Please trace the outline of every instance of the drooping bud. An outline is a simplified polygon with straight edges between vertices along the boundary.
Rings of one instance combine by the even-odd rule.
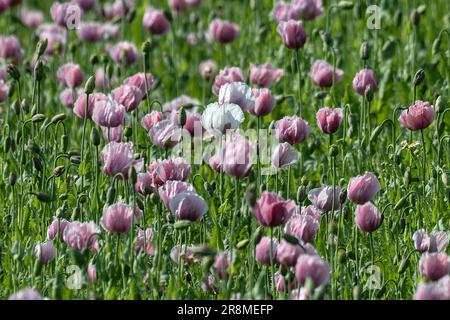
[[[95,88],[95,76],[91,76],[86,82],[84,91],[87,95],[92,94]]]
[[[361,59],[365,61],[369,59],[370,57],[370,47],[368,43],[367,42],[363,42],[361,45],[360,50],[360,55]]]
[[[414,82],[413,82],[415,86],[418,86],[424,81],[425,77],[425,71],[423,69],[419,69],[416,73],[414,77]]]

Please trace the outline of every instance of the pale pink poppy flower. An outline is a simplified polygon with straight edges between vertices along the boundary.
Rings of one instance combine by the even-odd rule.
[[[413,131],[424,129],[431,125],[434,119],[436,114],[434,108],[429,102],[417,100],[414,104],[407,109],[402,111],[399,120],[403,127]]]
[[[250,82],[260,87],[267,88],[273,84],[279,81],[284,74],[284,71],[281,69],[276,69],[272,64],[268,63],[258,66],[254,64],[250,64]]]
[[[343,75],[343,70],[337,68],[334,70],[332,65],[328,64],[325,60],[316,60],[311,68],[311,77],[313,81],[317,86],[322,87],[329,87],[333,86],[333,82],[335,84],[339,83],[342,79]]]
[[[255,260],[259,263],[265,265],[271,265],[271,260],[270,256],[271,252],[272,252],[272,262],[276,262],[276,254],[278,245],[278,241],[274,238],[266,237],[262,237],[260,241],[256,246],[255,251]],[[272,251],[271,250],[270,252],[270,247],[272,247]]]
[[[298,153],[289,143],[285,142],[278,145],[273,152],[272,157],[272,165],[277,168],[280,169],[298,162]]]
[[[364,175],[355,177],[350,179],[349,184],[347,190],[347,197],[353,202],[357,204],[363,204],[369,201],[372,201],[376,194],[380,190],[381,186],[377,178],[374,174],[370,172],[366,172]]]
[[[110,206],[104,210],[103,215],[101,219],[101,224],[104,229],[113,233],[128,233],[132,227],[133,215],[133,211],[131,207],[123,203],[119,202]]]
[[[209,40],[210,39],[222,44],[229,43],[235,40],[239,35],[240,28],[237,24],[219,19],[214,19],[210,24],[207,36]]]
[[[145,12],[143,18],[143,25],[146,30],[150,33],[156,35],[162,35],[168,32],[170,28],[170,24],[169,20],[165,16],[163,11],[150,7]]]
[[[256,218],[260,224],[266,227],[273,227],[285,224],[291,216],[295,208],[295,203],[291,200],[285,200],[276,194],[266,191],[264,191],[259,199],[257,200],[255,206],[251,209],[254,213]]]
[[[363,205],[357,205],[355,212],[355,223],[357,227],[361,230],[365,232],[372,232],[376,230],[380,227],[382,220],[382,215],[375,205],[370,202],[368,202]]]
[[[169,208],[172,213],[180,220],[197,221],[201,219],[208,210],[208,206],[203,198],[196,193],[192,191],[185,191],[179,193],[172,198],[169,202]]]
[[[300,21],[290,20],[288,21],[281,21],[278,26],[277,30],[280,35],[285,46],[290,49],[297,49],[302,48],[305,44],[307,39],[307,35],[304,29],[303,25]]]
[[[310,132],[310,128],[307,122],[301,118],[296,116],[287,116],[279,120],[275,124],[275,128],[277,131],[277,136],[280,142],[287,142],[291,144],[291,145],[300,143],[304,142],[307,137],[309,136]]]
[[[312,255],[306,254],[304,255],[300,255],[295,266],[295,272],[297,279],[301,285],[305,285],[307,279],[310,278],[315,288],[323,286],[329,281],[330,275],[330,266],[327,262],[317,255]]]
[[[124,178],[128,178],[128,172],[130,167],[132,166],[139,172],[143,164],[143,160],[134,160],[133,155],[133,145],[131,142],[127,143],[120,143],[112,141],[106,145],[103,149],[101,154],[103,165],[103,170],[106,175],[113,177],[121,173]]]
[[[244,82],[245,80],[242,70],[238,67],[227,67],[223,69],[222,69],[216,77],[212,88],[213,92],[215,95],[219,95],[220,89],[224,84],[234,82]]]
[[[182,192],[194,192],[194,190],[193,186],[189,183],[181,181],[174,181],[168,180],[164,185],[159,188],[159,195],[165,206],[168,208],[169,206],[170,201],[178,194]]]

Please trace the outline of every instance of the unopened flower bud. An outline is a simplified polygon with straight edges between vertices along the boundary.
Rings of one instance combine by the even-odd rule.
[[[95,76],[91,76],[86,82],[84,91],[87,95],[92,94],[95,88]]]
[[[423,69],[419,69],[416,73],[414,77],[414,82],[413,82],[415,86],[419,86],[424,80],[425,76],[425,71]]]
[[[360,55],[361,59],[365,61],[369,59],[370,57],[370,47],[368,43],[367,42],[363,42],[361,45],[360,50]]]

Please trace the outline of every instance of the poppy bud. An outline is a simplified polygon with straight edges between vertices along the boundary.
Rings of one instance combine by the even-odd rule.
[[[331,46],[332,46],[333,42],[333,38],[332,40],[331,35],[330,33],[325,31],[321,31],[320,34],[320,36],[322,40],[326,45]]]
[[[365,98],[370,102],[372,101],[374,96],[374,92],[371,85],[370,84],[366,87],[365,92]]]
[[[416,26],[419,24],[420,20],[420,15],[419,13],[416,9],[412,11],[410,15],[410,20],[413,25]]]
[[[43,170],[43,165],[41,159],[38,157],[33,157],[32,160],[34,167],[37,171],[42,172]]]
[[[191,226],[193,222],[189,220],[180,220],[176,222],[175,221],[174,225],[173,225],[175,229],[179,230],[186,229]]]
[[[41,192],[36,192],[38,193],[33,193],[39,201],[46,203],[50,202],[52,201],[51,197],[47,193]]]
[[[40,147],[33,141],[31,139],[25,147],[25,150],[30,152],[33,153],[37,154],[41,154],[41,150]]]
[[[17,176],[15,172],[11,172],[9,178],[9,185],[12,187],[16,184],[17,180]]]
[[[441,37],[437,37],[434,41],[432,47],[432,54],[435,55],[439,54],[440,53],[440,49],[441,43],[442,42]]]
[[[128,172],[128,176],[130,180],[130,182],[134,185],[136,184],[137,178],[137,173],[135,168],[133,167],[135,166],[130,166]]]
[[[419,86],[423,81],[425,77],[425,73],[423,69],[419,69],[416,73],[414,77],[414,82],[413,82],[415,86]]]
[[[236,248],[239,250],[245,249],[249,243],[251,241],[248,239],[244,239],[237,243]]]
[[[256,202],[256,187],[254,184],[250,184],[247,188],[246,192],[246,196],[247,202],[250,208],[254,207],[254,206]]]
[[[342,189],[339,195],[339,198],[340,204],[344,204],[347,199],[347,189],[343,189],[343,191]]]
[[[7,136],[4,142],[4,153],[8,153],[11,147],[12,143],[12,139],[8,136]]]
[[[41,60],[40,61],[39,59],[34,68],[34,77],[36,81],[41,81],[43,79],[44,75],[44,68],[43,64]]]
[[[436,112],[441,113],[445,110],[445,103],[442,98],[441,96],[438,96],[437,100],[436,98],[435,106]]]
[[[95,88],[95,76],[90,76],[86,82],[84,90],[87,95],[92,94]]]
[[[114,186],[112,186],[108,189],[107,198],[107,204],[112,204],[114,202],[116,193],[116,188],[115,190]]]
[[[334,144],[330,146],[329,156],[330,155],[332,157],[336,157],[339,153],[339,149],[337,145]]]
[[[360,298],[360,290],[359,285],[358,287],[357,285],[353,287],[353,299],[355,300],[359,300]]]
[[[186,119],[187,119],[185,107],[184,105],[183,108],[182,106],[179,112],[179,125],[183,128],[186,123]]]
[[[340,1],[337,5],[338,8],[344,10],[349,10],[353,8],[354,6],[353,2],[349,1]]]
[[[61,138],[61,143],[63,151],[64,152],[68,151],[67,150],[68,144],[68,136],[66,135],[62,135]]]
[[[132,127],[128,126],[127,125],[124,129],[123,133],[125,137],[130,138],[132,135],[132,131],[133,133]]]
[[[62,175],[65,171],[65,167],[63,166],[58,166],[54,169],[53,173],[55,177],[58,177]]]
[[[80,165],[81,161],[81,157],[78,155],[74,155],[70,157],[70,162],[74,165]]]
[[[327,92],[321,91],[322,92],[318,92],[314,95],[315,99],[320,100],[322,100],[326,98],[327,94]]]
[[[37,43],[36,50],[37,58],[41,57],[44,53],[47,47],[48,43],[48,42],[47,38],[45,38],[41,40]]]
[[[66,114],[62,113],[56,115],[52,118],[51,119],[51,123],[54,124],[59,123],[57,122],[64,121],[66,118]]]
[[[94,56],[93,54],[90,58],[90,63],[93,65],[95,65],[99,63],[100,61],[100,60],[99,56],[94,54]]]
[[[46,118],[47,117],[43,114],[35,114],[31,119],[32,122],[35,123],[39,123],[45,120]]]
[[[90,137],[91,143],[95,146],[99,146],[100,144],[100,136],[97,128],[95,127],[93,127],[91,131]]]
[[[150,40],[146,40],[143,44],[142,47],[142,51],[145,57],[148,57],[150,55],[151,49],[151,44]]]
[[[384,44],[382,48],[382,53],[384,58],[387,59],[391,58],[394,55],[395,51],[395,42],[389,39]]]
[[[368,43],[367,42],[363,42],[361,45],[360,50],[360,55],[361,59],[365,61],[369,59],[370,57],[370,47]]]
[[[302,186],[299,187],[297,191],[297,202],[301,203],[302,202],[307,198],[307,192],[306,187],[302,185]]]
[[[6,71],[10,77],[17,81],[19,81],[20,77],[20,73],[16,66],[12,64],[8,64],[6,68]]]

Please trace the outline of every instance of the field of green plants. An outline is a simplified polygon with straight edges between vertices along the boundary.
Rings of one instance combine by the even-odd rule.
[[[450,183],[450,1],[390,0],[284,0],[73,0],[69,2],[0,0],[0,299],[24,300],[97,299],[160,299],[405,300],[450,300]]]

